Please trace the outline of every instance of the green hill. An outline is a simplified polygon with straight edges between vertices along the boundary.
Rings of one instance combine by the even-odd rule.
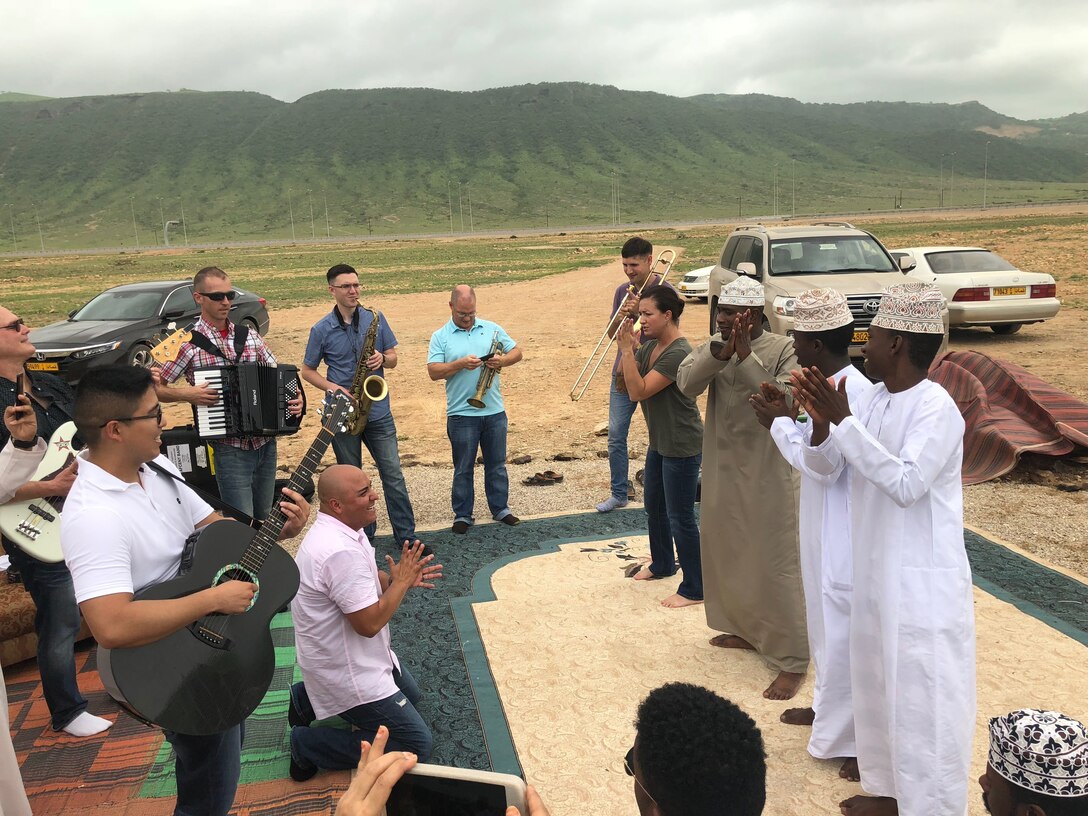
[[[0,207],[7,206],[13,241],[0,229],[0,250],[104,246],[161,244],[162,221],[183,219],[190,243],[292,238],[314,237],[451,231],[481,230],[611,223],[615,183],[620,223],[838,211],[937,206],[943,189],[945,205],[980,203],[985,165],[989,203],[1088,197],[1088,155],[1037,135],[1049,128],[1084,131],[1082,118],[1026,124],[973,103],[942,105],[870,102],[853,105],[815,105],[760,95],[677,97],[576,83],[508,87],[468,93],[418,89],[328,90],[286,104],[258,93],[158,93],[62,99],[11,100],[0,108]],[[1035,133],[1026,139],[993,136],[1002,129]]]

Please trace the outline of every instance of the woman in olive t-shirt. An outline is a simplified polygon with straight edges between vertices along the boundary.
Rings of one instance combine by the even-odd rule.
[[[652,562],[633,576],[637,580],[651,580],[675,575],[677,569],[674,544],[683,578],[676,593],[661,602],[665,607],[679,607],[699,603],[703,600],[699,531],[694,508],[700,473],[703,426],[695,401],[681,393],[675,382],[678,368],[693,348],[679,330],[679,318],[685,305],[675,291],[668,286],[654,286],[643,292],[639,305],[640,320],[645,341],[640,348],[630,319],[622,324],[617,333],[621,354],[621,365],[630,398],[640,403],[649,431],[649,445],[646,456],[644,478],[644,502],[647,515]]]

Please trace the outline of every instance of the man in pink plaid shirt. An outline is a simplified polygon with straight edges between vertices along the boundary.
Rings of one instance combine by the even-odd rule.
[[[176,359],[164,365],[158,373],[157,395],[162,402],[186,402],[200,406],[214,406],[219,399],[219,393],[206,385],[195,386],[193,370],[202,367],[222,367],[241,363],[276,364],[275,358],[257,331],[249,331],[240,352],[236,346],[236,326],[228,317],[236,293],[226,273],[216,267],[206,267],[198,272],[193,278],[194,298],[201,310],[201,316],[192,331],[203,335],[220,353],[214,354],[190,342],[183,344]],[[243,437],[212,440],[216,480],[222,500],[258,520],[266,518],[272,507],[277,461],[277,448],[275,437]],[[297,416],[302,410],[302,395],[288,402],[289,409]],[[167,387],[184,375],[189,386]]]

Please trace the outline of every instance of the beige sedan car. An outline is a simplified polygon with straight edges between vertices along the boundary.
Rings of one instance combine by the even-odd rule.
[[[1022,271],[995,253],[982,248],[972,247],[940,246],[936,247],[920,247],[892,250],[891,255],[915,264],[906,270],[908,275],[925,282],[936,284],[947,300],[950,328],[989,326],[996,334],[1013,334],[1025,324],[1040,322],[1054,317],[1062,306],[1056,296],[1056,283],[1050,274]]]

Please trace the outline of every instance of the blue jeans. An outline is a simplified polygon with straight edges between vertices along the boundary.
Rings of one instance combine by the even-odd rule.
[[[206,736],[185,735],[165,730],[165,737],[175,751],[175,773],[177,785],[177,797],[174,816],[226,816],[231,809],[239,782],[241,749],[244,740],[245,724],[243,723],[225,732]]]
[[[392,414],[377,420],[369,420],[361,436],[356,436],[349,433],[339,433],[334,436],[332,444],[337,463],[362,467],[362,444],[366,445],[380,476],[388,516],[396,544],[400,545],[406,540],[411,541],[415,540],[415,519],[402,471],[397,440],[397,431]],[[373,542],[376,525],[370,525],[363,530]]]
[[[505,463],[508,420],[505,412],[484,416],[472,416],[452,415],[447,417],[447,435],[451,442],[454,470],[452,489],[452,507],[456,521],[474,524],[474,470],[478,448],[483,452],[485,492],[489,508],[495,521],[512,514],[508,506],[509,482]]]
[[[403,665],[400,671],[394,670],[393,676],[400,691],[384,699],[354,707],[338,715],[355,728],[351,730],[329,726],[297,726],[291,729],[291,753],[296,762],[305,767],[315,767],[334,770],[355,768],[360,760],[360,740],[373,741],[379,726],[384,725],[390,730],[387,750],[415,752],[421,762],[428,762],[433,744],[432,733],[415,708],[421,698],[421,691],[411,675]],[[292,685],[289,704],[308,722],[316,717],[302,682]]]
[[[21,573],[23,583],[36,605],[35,630],[38,637],[37,652],[38,667],[41,677],[44,697],[51,716],[51,725],[54,730],[61,730],[87,708],[87,701],[80,693],[77,682],[74,655],[75,643],[81,624],[71,575],[65,563],[47,563],[33,558],[14,545],[8,545],[7,550],[13,567]]]
[[[703,600],[699,529],[694,510],[695,498],[700,472],[701,454],[680,458],[663,456],[653,449],[648,449],[645,462],[644,485],[644,503],[647,514],[650,545],[652,559],[650,570],[654,575],[665,576],[675,574],[674,543],[684,577],[676,593],[690,600]]]
[[[215,466],[215,477],[222,501],[260,521],[267,518],[273,505],[277,462],[277,441],[273,439],[255,450],[246,450],[234,447],[221,442],[212,442]]]
[[[632,417],[639,403],[631,400],[625,390],[616,390],[614,377],[610,393],[608,431],[608,457],[611,481],[611,495],[616,499],[626,502],[628,498],[629,474],[628,437]]]

